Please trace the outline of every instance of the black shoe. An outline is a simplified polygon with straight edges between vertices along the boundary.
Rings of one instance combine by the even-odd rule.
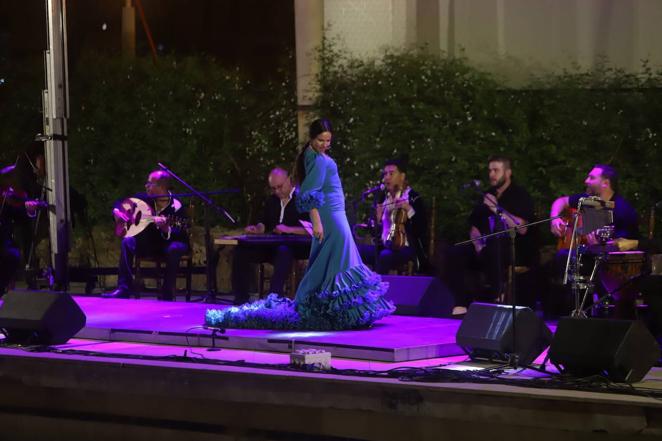
[[[131,295],[129,291],[120,288],[108,293],[102,293],[101,296],[103,298],[114,298],[112,299],[121,298],[128,299]]]

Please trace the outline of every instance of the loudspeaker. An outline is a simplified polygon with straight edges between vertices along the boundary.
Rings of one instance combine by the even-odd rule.
[[[513,350],[513,325],[512,306],[480,303],[472,303],[469,308],[456,334],[456,343],[473,359],[482,359],[504,361],[508,361],[509,354],[518,354],[519,364],[528,365],[549,346],[552,339],[552,333],[540,318],[528,307],[516,306],[515,317],[515,350]]]
[[[62,292],[18,292],[14,291],[5,295],[3,304],[0,310],[0,328],[5,330],[7,343],[37,345],[56,345],[65,343],[86,325],[86,316],[70,295]]]
[[[454,300],[452,294],[441,280],[435,277],[415,276],[393,276],[383,275],[382,280],[389,283],[389,288],[385,295],[386,298],[394,303],[396,307],[395,314],[400,315],[428,316],[439,317],[450,317],[454,304]]]
[[[660,349],[654,337],[640,321],[601,319],[586,319],[562,318],[559,322],[549,353],[550,360],[561,372],[577,376],[603,375],[616,382],[638,382],[644,377],[660,357]]]

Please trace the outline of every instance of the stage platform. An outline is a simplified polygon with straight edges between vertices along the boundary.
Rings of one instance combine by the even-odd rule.
[[[460,321],[428,318],[393,316],[379,322],[372,330],[329,333],[294,333],[228,330],[211,348],[211,331],[201,328],[206,304],[141,300],[114,300],[76,296],[87,317],[87,326],[65,345],[42,349],[0,346],[0,439],[128,440],[317,441],[400,441],[513,439],[554,440],[654,440],[662,436],[662,370],[653,367],[642,383],[601,392],[559,387],[540,387],[539,381],[551,376],[531,369],[505,369],[498,372],[499,381],[476,382],[467,377],[442,380],[404,378],[405,372],[429,373],[443,370],[464,373],[494,366],[469,361],[465,355],[434,355],[459,353],[453,342]],[[293,369],[288,365],[290,349],[312,347],[332,351],[331,369],[320,371]]]
[[[316,348],[323,349],[338,357],[378,361],[397,362],[461,355],[462,351],[455,343],[455,336],[460,320],[403,316],[390,316],[378,322],[370,329],[354,331],[310,332],[245,330],[228,329],[224,334],[217,333],[212,337],[212,331],[203,328],[205,311],[209,308],[225,308],[229,306],[179,302],[162,302],[153,300],[109,299],[80,296],[74,298],[87,316],[87,325],[76,336],[87,339],[211,347],[278,352],[290,352],[294,349]]]

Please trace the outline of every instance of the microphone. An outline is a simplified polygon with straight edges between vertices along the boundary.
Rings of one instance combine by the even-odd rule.
[[[462,185],[461,187],[463,190],[472,189],[478,189],[482,186],[482,182],[478,179],[474,179],[469,182]]]
[[[364,197],[377,192],[382,191],[387,187],[384,186],[386,185],[382,183],[378,185],[369,189],[363,191],[362,196]]]

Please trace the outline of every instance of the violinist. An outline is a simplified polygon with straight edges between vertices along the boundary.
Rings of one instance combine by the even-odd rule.
[[[25,195],[15,190],[13,186],[9,184],[8,178],[14,170],[15,166],[9,166],[0,169],[0,177],[3,181],[0,191],[0,296],[4,295],[10,282],[14,279],[19,266],[20,258],[20,252],[14,240],[14,227],[16,223],[27,220],[36,216],[37,208],[44,203],[34,200],[26,199]]]
[[[474,207],[469,219],[469,238],[474,239],[492,233],[534,221],[534,208],[532,198],[524,188],[514,182],[512,168],[510,159],[504,156],[493,156],[488,159],[488,172],[490,187],[482,196],[480,203]],[[471,300],[464,287],[464,277],[467,269],[477,270],[484,274],[487,294],[487,300],[500,300],[506,289],[506,270],[510,264],[510,239],[506,234],[485,240],[477,240],[468,245],[460,246],[453,250],[453,255],[448,262],[449,266],[448,271],[450,288],[454,292],[456,305],[454,315],[464,314]],[[538,253],[536,243],[536,233],[535,229],[519,228],[515,239],[516,253],[515,274],[527,272],[538,263]],[[517,300],[519,304],[528,303],[520,295]],[[517,288],[526,291],[520,282]]]
[[[388,274],[391,270],[395,270],[412,261],[416,272],[425,273],[429,271],[429,266],[427,253],[428,233],[426,208],[423,200],[420,195],[409,186],[406,173],[406,166],[402,160],[387,160],[383,169],[383,182],[385,190],[376,197],[376,204],[375,217],[377,229],[376,247],[362,247],[362,257],[369,262],[374,261],[375,271],[380,274]]]

